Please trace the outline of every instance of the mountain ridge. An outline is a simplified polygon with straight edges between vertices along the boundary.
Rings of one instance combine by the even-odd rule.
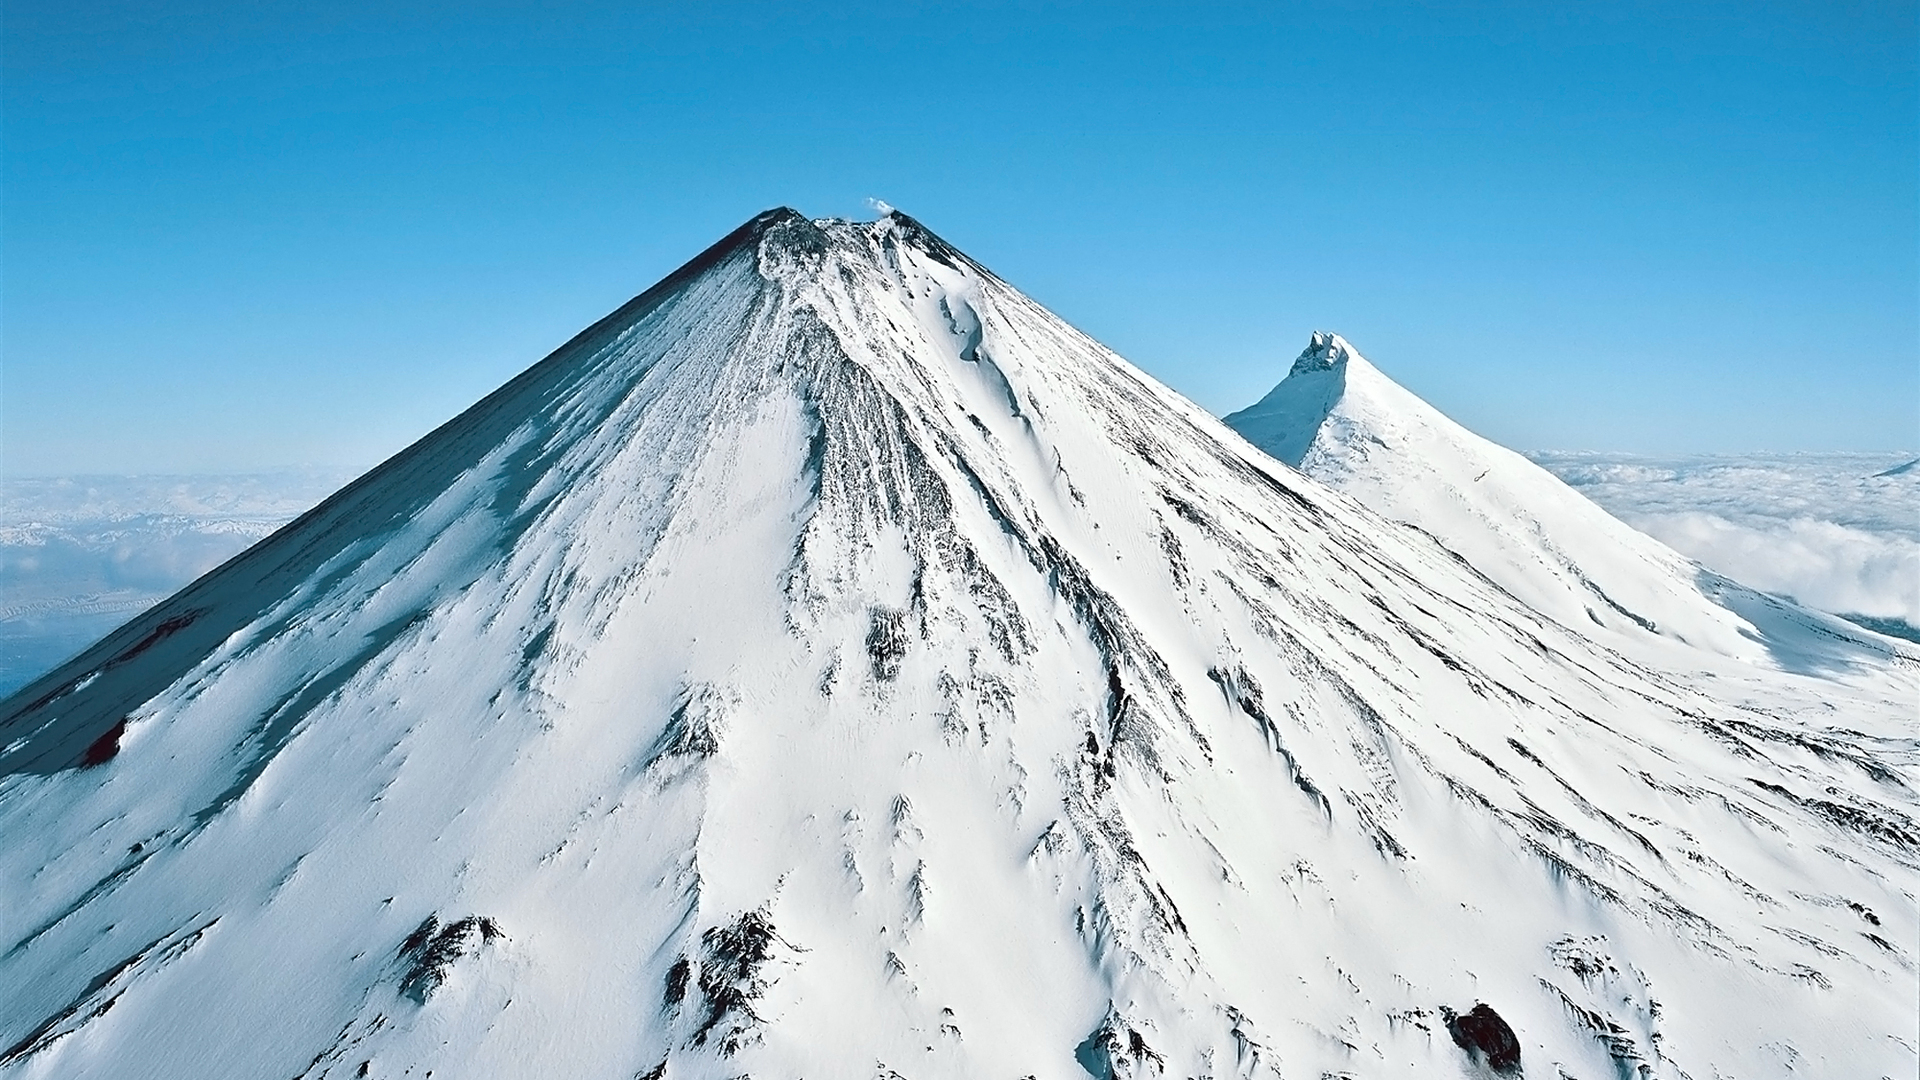
[[[1475,1076],[1509,1049],[1477,1005],[1496,1010],[1527,1070],[1786,1073],[1796,1058],[1893,1072],[1913,1059],[1900,1042],[1916,851],[1916,740],[1881,686],[1763,673],[1764,708],[1727,700],[1541,617],[1422,537],[1285,468],[899,214],[868,223],[811,220],[771,211],[387,464],[0,708],[0,910],[0,1075],[325,1076],[471,1075],[1286,1076],[1346,1071]]]
[[[1384,516],[1427,533],[1533,607],[1578,631],[1590,625],[1611,638],[1663,639],[1737,659],[1806,671],[1840,671],[1863,655],[1906,655],[1899,644],[1861,635],[1846,621],[1758,592],[1711,571],[1613,517],[1534,462],[1465,429],[1393,381],[1338,335],[1317,331],[1283,380],[1256,404],[1226,417],[1226,422],[1266,452],[1364,503]]]

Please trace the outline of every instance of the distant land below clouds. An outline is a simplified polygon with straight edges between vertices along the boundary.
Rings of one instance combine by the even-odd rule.
[[[0,482],[0,695],[18,688],[307,510],[351,478],[336,471],[315,470],[238,475],[153,475],[7,479]]]
[[[1530,452],[1529,457],[1617,517],[1705,565],[1754,588],[1783,595],[1893,635],[1920,641],[1920,470],[1912,453],[1823,453],[1657,457],[1591,452]]]
[[[1545,451],[1527,455],[1619,518],[1721,574],[1898,636],[1920,641],[1920,472],[1911,453],[1825,453],[1651,457],[1613,453]],[[0,695],[8,694],[308,509],[352,478],[338,471],[314,470],[227,475],[89,476],[0,480]]]

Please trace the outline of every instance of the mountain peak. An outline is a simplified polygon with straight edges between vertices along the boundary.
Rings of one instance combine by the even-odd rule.
[[[804,280],[833,287],[852,287],[864,274],[853,265],[879,270],[899,284],[901,275],[912,273],[899,258],[885,254],[888,249],[909,249],[944,267],[967,275],[992,277],[991,273],[903,211],[887,205],[875,220],[864,221],[842,218],[811,218],[790,207],[780,206],[760,212],[642,296],[656,297],[669,287],[679,287],[739,251],[750,250],[757,254],[761,277],[797,285]]]
[[[1277,459],[1298,469],[1322,426],[1347,393],[1349,368],[1365,366],[1364,358],[1343,338],[1331,331],[1313,331],[1308,346],[1294,362],[1285,378],[1257,403],[1226,418],[1226,423]]]
[[[1266,459],[1207,414],[1027,298],[900,212],[859,222],[766,211],[459,417],[0,706],[0,1076],[577,1076],[1260,1077],[1349,1073],[1455,1077],[1524,1055],[1536,1072],[1778,1075],[1800,1058],[1848,1075],[1909,1075],[1910,977],[1915,820],[1908,677],[1888,705],[1828,682],[1807,690],[1729,666],[1766,708],[1715,695],[1735,680],[1651,672],[1523,604],[1425,539]],[[1286,381],[1372,395],[1382,382],[1340,338],[1319,336],[1327,367]]]
[[[1311,333],[1309,345],[1296,360],[1290,370],[1290,375],[1295,375],[1330,370],[1343,366],[1359,355],[1344,338],[1334,332],[1317,330]]]
[[[1265,451],[1394,520],[1418,527],[1535,609],[1585,633],[1595,626],[1640,639],[1657,638],[1755,663],[1803,669],[1823,654],[1827,664],[1875,648],[1813,613],[1787,611],[1732,583],[1712,579],[1687,559],[1611,516],[1526,458],[1471,432],[1376,368],[1339,335],[1317,331],[1287,377],[1255,405],[1227,418],[1228,424]]]

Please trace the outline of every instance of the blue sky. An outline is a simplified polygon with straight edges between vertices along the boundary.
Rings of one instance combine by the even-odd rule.
[[[869,216],[869,196],[899,205],[1088,332],[1218,413],[1244,406],[1271,387],[1316,327],[1339,330],[1392,375],[1474,429],[1512,446],[1665,452],[1910,448],[1920,443],[1920,36],[1913,3],[1220,5],[884,4],[326,4],[11,0],[5,13],[2,469],[14,475],[369,465],[442,421],[762,208],[785,203],[817,216]]]

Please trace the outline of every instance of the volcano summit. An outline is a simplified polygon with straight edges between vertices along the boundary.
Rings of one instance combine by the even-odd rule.
[[[899,213],[864,224],[764,213],[480,403],[282,530],[0,705],[0,1077],[988,1078],[1912,1075],[1920,815],[1914,650],[1870,635],[1836,639],[1816,674],[1735,651],[1603,641],[1533,608],[1435,540],[1281,465]]]

